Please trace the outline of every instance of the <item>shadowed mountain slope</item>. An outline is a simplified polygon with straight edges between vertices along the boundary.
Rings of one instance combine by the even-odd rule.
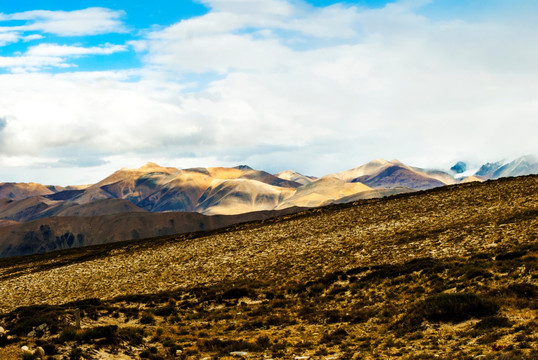
[[[354,182],[360,182],[374,188],[384,188],[405,187],[411,189],[419,190],[428,189],[445,185],[445,183],[432,176],[430,176],[422,172],[410,168],[402,164],[396,163],[391,163],[391,164],[383,167],[377,172],[370,175],[366,175],[360,176],[352,180]]]
[[[59,202],[55,201],[39,196],[36,196],[16,201],[6,200],[0,200],[0,218],[7,220],[13,220],[19,222],[29,221],[40,217],[47,210],[54,206],[59,205]]]
[[[361,182],[373,188],[384,188],[405,187],[411,189],[421,190],[446,185],[450,185],[456,183],[455,179],[449,174],[438,170],[424,169],[414,167],[410,167],[402,163],[397,160],[387,161],[383,159],[377,159],[356,168],[333,174],[327,175],[341,179],[347,182]]]
[[[267,211],[255,212],[237,215],[223,215],[207,216],[199,213],[185,212],[150,213],[138,208],[136,212],[125,212],[96,216],[55,216],[44,219],[40,219],[25,223],[0,227],[0,257],[17,256],[70,248],[111,243],[121,241],[200,231],[211,230],[243,222],[266,219],[275,216],[300,211],[295,208],[278,211]],[[99,213],[100,209],[94,209],[100,202],[65,209],[65,214],[81,212],[86,214]],[[130,207],[135,206],[125,201],[116,199],[102,201],[114,201],[121,207]]]

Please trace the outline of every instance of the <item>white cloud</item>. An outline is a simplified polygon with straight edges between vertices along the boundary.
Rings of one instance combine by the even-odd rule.
[[[179,167],[242,163],[274,171],[290,167],[305,173],[319,175],[352,167],[376,157],[395,158],[419,166],[446,165],[460,157],[474,156],[479,162],[538,152],[536,140],[538,104],[538,51],[534,45],[538,32],[538,25],[505,23],[501,20],[484,22],[435,20],[416,13],[422,2],[395,3],[380,9],[365,9],[337,5],[319,10],[302,3],[264,0],[259,7],[252,7],[250,2],[226,0],[207,1],[213,11],[149,34],[132,45],[144,54],[145,67],[137,72],[72,73],[63,75],[21,74],[0,76],[0,116],[7,119],[0,138],[0,164],[21,155],[42,164],[42,159],[72,163],[78,159],[104,159],[109,163],[100,167],[103,175],[113,167],[132,166],[151,160]],[[114,50],[114,46],[91,48],[48,45],[32,48],[33,54],[64,62],[66,57]],[[187,90],[185,84],[199,78],[192,73],[208,73],[205,86]]]
[[[16,73],[25,72],[30,72],[39,71],[45,68],[53,67],[66,68],[76,66],[68,62],[69,58],[91,55],[109,55],[118,52],[126,51],[127,47],[123,45],[118,45],[106,44],[103,46],[90,47],[72,46],[53,44],[48,44],[44,43],[29,48],[23,55],[15,56],[0,56],[0,68],[6,68]]]
[[[38,10],[23,12],[12,14],[0,14],[0,21],[20,20],[29,22],[24,25],[0,27],[0,31],[6,30],[17,31],[35,31],[49,33],[61,36],[76,36],[95,35],[116,32],[124,32],[125,28],[121,20],[124,15],[124,11],[117,11],[104,8],[87,8],[87,9],[72,11],[54,11]]]
[[[37,34],[31,34],[33,35],[29,35],[22,37],[23,41],[27,42],[30,41],[39,40],[44,38],[44,36]]]
[[[118,52],[126,51],[127,47],[124,45],[118,45],[106,44],[103,46],[90,47],[74,46],[51,44],[40,44],[34,47],[30,47],[26,53],[27,56],[48,57],[64,57],[88,55],[109,55]]]
[[[29,35],[25,36],[18,32],[13,32],[7,31],[9,32],[0,32],[0,47],[10,44],[19,42],[21,40],[26,42],[36,40],[42,39],[43,37],[42,35],[36,34]]]
[[[0,47],[11,43],[15,43],[19,41],[21,35],[15,32],[0,32]]]
[[[70,66],[61,57],[39,56],[7,56],[9,57],[0,56],[0,68],[9,68],[12,72],[17,73],[31,71],[38,71],[44,68],[49,67],[58,67],[65,68]]]

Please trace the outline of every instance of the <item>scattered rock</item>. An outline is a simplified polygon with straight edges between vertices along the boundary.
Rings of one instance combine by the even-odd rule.
[[[34,356],[42,359],[46,356],[44,349],[41,347],[37,347],[34,351]]]
[[[234,356],[238,356],[240,357],[249,355],[248,354],[248,352],[240,351],[233,351],[235,352],[230,352],[230,355]]]

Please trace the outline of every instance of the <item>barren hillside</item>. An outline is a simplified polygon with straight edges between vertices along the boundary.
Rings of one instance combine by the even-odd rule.
[[[0,325],[9,330],[12,337],[0,351],[0,358],[6,358],[23,344],[46,347],[59,360],[64,353],[99,358],[183,358],[240,356],[254,358],[351,358],[466,359],[482,355],[486,358],[531,358],[537,356],[538,236],[538,176],[527,176],[479,183],[462,184],[383,199],[363,200],[350,204],[314,209],[274,219],[234,226],[224,230],[84,248],[27,257],[0,260]],[[83,310],[82,330],[72,330],[74,307]],[[47,323],[48,329],[36,338],[28,338],[28,332],[42,323]]]

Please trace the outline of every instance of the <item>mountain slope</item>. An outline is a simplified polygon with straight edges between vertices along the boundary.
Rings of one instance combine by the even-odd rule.
[[[41,196],[35,196],[16,201],[6,200],[0,201],[0,218],[7,220],[11,220],[19,222],[29,221],[41,217],[45,211],[58,204],[59,203]]]
[[[291,181],[304,185],[308,184],[316,180],[318,178],[311,176],[306,176],[292,170],[285,170],[274,175],[282,179]]]
[[[342,180],[329,176],[317,180],[311,183],[302,186],[291,196],[280,203],[277,207],[277,209],[281,209],[294,206],[303,207],[316,207],[350,195],[371,190],[371,188],[361,183],[348,183]]]
[[[438,170],[424,169],[408,166],[397,160],[388,161],[383,159],[378,159],[355,168],[337,173],[326,175],[335,177],[347,182],[361,182],[373,188],[383,188],[406,187],[412,189],[421,190],[446,185],[450,185],[456,183],[455,179],[450,175],[444,172]]]
[[[391,164],[383,167],[377,172],[373,174],[360,176],[352,180],[354,182],[360,182],[374,188],[384,188],[405,187],[410,189],[421,190],[428,189],[445,185],[445,183],[420,171],[414,170],[400,163],[391,163]]]
[[[243,222],[265,219],[282,214],[297,212],[298,208],[279,211],[266,211],[235,215],[223,215],[207,216],[199,213],[185,212],[150,213],[139,209],[135,212],[125,212],[94,216],[90,214],[99,213],[100,209],[95,209],[98,204],[84,205],[68,209],[65,214],[80,212],[91,216],[55,216],[45,219],[40,219],[24,223],[0,227],[0,257],[17,256],[85,246],[105,244],[121,241],[207,230],[212,230]],[[125,206],[125,200],[102,200],[113,201],[121,206]]]
[[[16,338],[0,347],[0,359],[12,360],[5,353],[14,348],[19,359],[21,345],[41,346],[58,351],[61,358],[73,353],[89,358],[136,358],[178,356],[225,358],[237,357],[286,359],[295,358],[432,359],[534,359],[538,354],[537,335],[538,257],[538,175],[479,183],[461,184],[384,199],[365,200],[353,205],[329,206],[207,233],[188,234],[0,260],[0,289],[7,289],[0,298],[0,324]],[[61,335],[45,331],[38,339],[26,335],[43,319]],[[75,308],[83,314],[80,331],[72,330]]]
[[[374,174],[378,173],[387,167],[393,165],[392,162],[387,161],[383,159],[376,159],[358,167],[348,170],[343,171],[338,173],[334,173],[326,175],[328,177],[335,177],[342,180],[346,182],[353,182],[354,179],[365,176],[371,176]]]
[[[231,180],[214,180],[204,193],[199,200],[199,204],[195,210],[205,214],[236,214],[262,210],[270,210],[274,209],[285,199],[289,197],[294,193],[294,189],[279,187],[253,180],[241,179],[235,179]]]
[[[474,174],[477,176],[488,179],[495,179],[503,177],[527,175],[534,174],[538,174],[538,159],[531,155],[527,155],[515,159],[509,162],[502,161],[491,163],[487,163],[481,166],[479,170]]]
[[[39,196],[52,194],[55,192],[51,188],[40,184],[34,183],[0,183],[0,199],[21,200],[34,196]]]

